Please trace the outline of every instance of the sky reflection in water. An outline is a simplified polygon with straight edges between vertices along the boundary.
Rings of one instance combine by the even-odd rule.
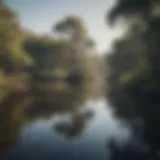
[[[53,126],[58,122],[68,118],[68,115],[62,116],[57,115],[47,120],[40,119],[36,121],[26,125],[22,130],[20,141],[16,148],[13,149],[3,160],[8,160],[12,159],[17,160],[21,159],[26,160],[33,160],[38,159],[40,160],[45,159],[50,160],[57,159],[55,160],[70,159],[76,159],[74,160],[86,159],[99,160],[97,159],[105,160],[109,155],[109,151],[107,148],[107,140],[113,137],[117,139],[120,142],[122,142],[129,137],[129,131],[127,128],[123,128],[118,121],[113,118],[112,112],[106,103],[104,99],[93,101],[88,101],[87,108],[92,109],[95,113],[95,115],[91,121],[88,121],[84,130],[79,136],[68,139],[65,135],[60,134],[56,131],[55,131]]]

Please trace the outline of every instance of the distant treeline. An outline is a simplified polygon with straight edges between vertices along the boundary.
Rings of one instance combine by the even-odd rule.
[[[93,40],[88,36],[86,27],[82,19],[78,17],[74,16],[69,16],[64,19],[53,26],[53,35],[50,34],[46,35],[38,35],[33,32],[27,30],[22,28],[16,14],[2,2],[0,2],[0,45],[1,49],[0,56],[0,71],[2,77],[9,76],[10,78],[13,76],[25,74],[25,77],[29,76],[31,80],[63,80],[68,81],[72,83],[76,82],[77,83],[87,80],[93,80],[101,67],[101,57],[95,54],[95,44]],[[0,85],[3,86],[4,82]]]

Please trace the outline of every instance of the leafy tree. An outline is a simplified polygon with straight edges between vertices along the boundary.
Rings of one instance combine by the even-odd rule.
[[[87,30],[81,18],[74,16],[68,16],[67,18],[56,24],[54,28],[56,32],[61,33],[67,36],[68,38],[68,42],[72,50],[71,49],[72,59],[72,71],[70,77],[70,78],[76,76],[76,73],[80,71],[80,77],[85,77],[91,73],[89,77],[92,76],[93,76],[93,69],[90,69],[94,67],[93,66],[91,60],[92,62],[92,56],[91,58],[89,54],[95,51],[91,50],[94,46],[94,42],[88,37]],[[93,67],[88,68],[90,66],[91,66]]]
[[[21,37],[22,33],[21,30],[16,14],[13,12],[1,2],[0,3],[0,25],[1,23],[0,30],[0,45],[1,49],[0,58],[0,67],[5,70],[5,71],[10,72],[18,70],[21,70],[23,66],[27,65],[31,63],[31,61],[27,54],[24,51],[21,45]]]
[[[30,55],[33,59],[35,63],[34,70],[34,75],[37,75],[37,77],[46,80],[57,79],[61,79],[70,81],[75,82],[76,80],[80,82],[81,81],[90,79],[94,79],[95,69],[92,56],[90,54],[94,51],[91,51],[91,46],[92,42],[88,40],[85,26],[83,22],[80,18],[76,17],[70,17],[65,20],[61,22],[56,25],[55,30],[59,33],[67,34],[69,38],[66,39],[64,35],[61,39],[59,35],[59,37],[55,38],[51,36],[40,36],[33,34],[26,34],[24,40],[24,48]]]
[[[87,30],[85,25],[82,19],[78,17],[74,16],[68,16],[68,17],[55,25],[54,30],[59,33],[61,33],[67,36],[69,39],[74,45],[74,46],[79,47],[79,49],[83,47],[84,48],[86,48],[93,47],[94,43],[91,39],[86,36],[88,36],[87,34]]]
[[[153,7],[155,7],[159,2],[156,0],[118,0],[116,5],[112,9],[110,13],[109,12],[109,17],[108,17],[110,22],[113,22],[119,17],[127,18],[128,21],[131,18],[138,18],[138,17],[142,20],[147,22],[148,21],[152,18],[153,11]]]
[[[29,86],[29,76],[24,72],[26,67],[32,65],[32,61],[28,54],[23,50],[22,41],[22,32],[21,27],[18,21],[17,15],[12,11],[0,0],[0,90],[1,88],[0,97],[0,132],[1,130],[0,137],[0,157],[13,145],[17,136],[19,128],[19,124],[21,121],[20,115],[24,112],[22,105],[23,100],[21,98],[21,103],[18,107],[18,101],[16,97],[18,95],[23,95],[24,91],[28,90]],[[20,114],[19,116],[18,118],[18,114]]]
[[[119,17],[125,18],[126,21],[129,28],[123,38],[118,41],[118,44],[116,43],[113,51],[107,59],[108,65],[110,69],[110,73],[108,76],[107,84],[109,85],[108,96],[109,100],[113,105],[116,109],[118,116],[125,118],[129,122],[132,127],[134,135],[143,141],[144,141],[145,145],[149,147],[149,150],[142,154],[138,151],[139,153],[132,152],[135,148],[128,150],[126,148],[122,148],[117,150],[115,157],[119,159],[128,159],[132,155],[127,153],[133,153],[132,159],[158,159],[158,151],[160,148],[160,129],[158,124],[160,112],[159,107],[160,104],[159,99],[160,88],[159,51],[159,29],[160,19],[158,9],[160,5],[159,1],[141,0],[137,1],[127,0],[119,0],[116,5],[111,11],[109,15],[109,20],[115,20]],[[139,27],[133,28],[138,25]],[[123,154],[123,157],[119,156]],[[135,20],[137,18],[140,20]],[[140,31],[138,28],[140,27]]]

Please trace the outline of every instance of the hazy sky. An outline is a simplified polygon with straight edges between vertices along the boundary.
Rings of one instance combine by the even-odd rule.
[[[56,22],[60,20],[66,16],[72,14],[77,15],[83,18],[89,30],[89,34],[93,37],[97,44],[97,47],[99,51],[105,51],[109,49],[111,45],[111,41],[115,38],[114,37],[118,35],[120,31],[119,30],[111,29],[108,27],[105,19],[107,12],[113,4],[115,0],[6,0],[6,3],[10,5],[20,16],[20,19],[24,27],[27,28],[31,29],[39,33],[48,32],[52,31],[51,30],[51,26]]]

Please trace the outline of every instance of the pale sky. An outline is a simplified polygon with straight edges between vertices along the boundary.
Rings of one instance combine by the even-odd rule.
[[[110,8],[114,3],[114,0],[5,0],[6,3],[10,6],[19,14],[21,23],[24,27],[32,30],[36,32],[41,33],[50,32],[53,25],[53,24],[62,19],[66,16],[68,15],[72,15],[72,14],[82,17],[85,22],[88,28],[90,36],[96,41],[97,45],[98,51],[103,52],[104,52],[110,49],[113,39],[120,34],[120,30],[118,29],[110,29],[106,22],[106,15]]]

